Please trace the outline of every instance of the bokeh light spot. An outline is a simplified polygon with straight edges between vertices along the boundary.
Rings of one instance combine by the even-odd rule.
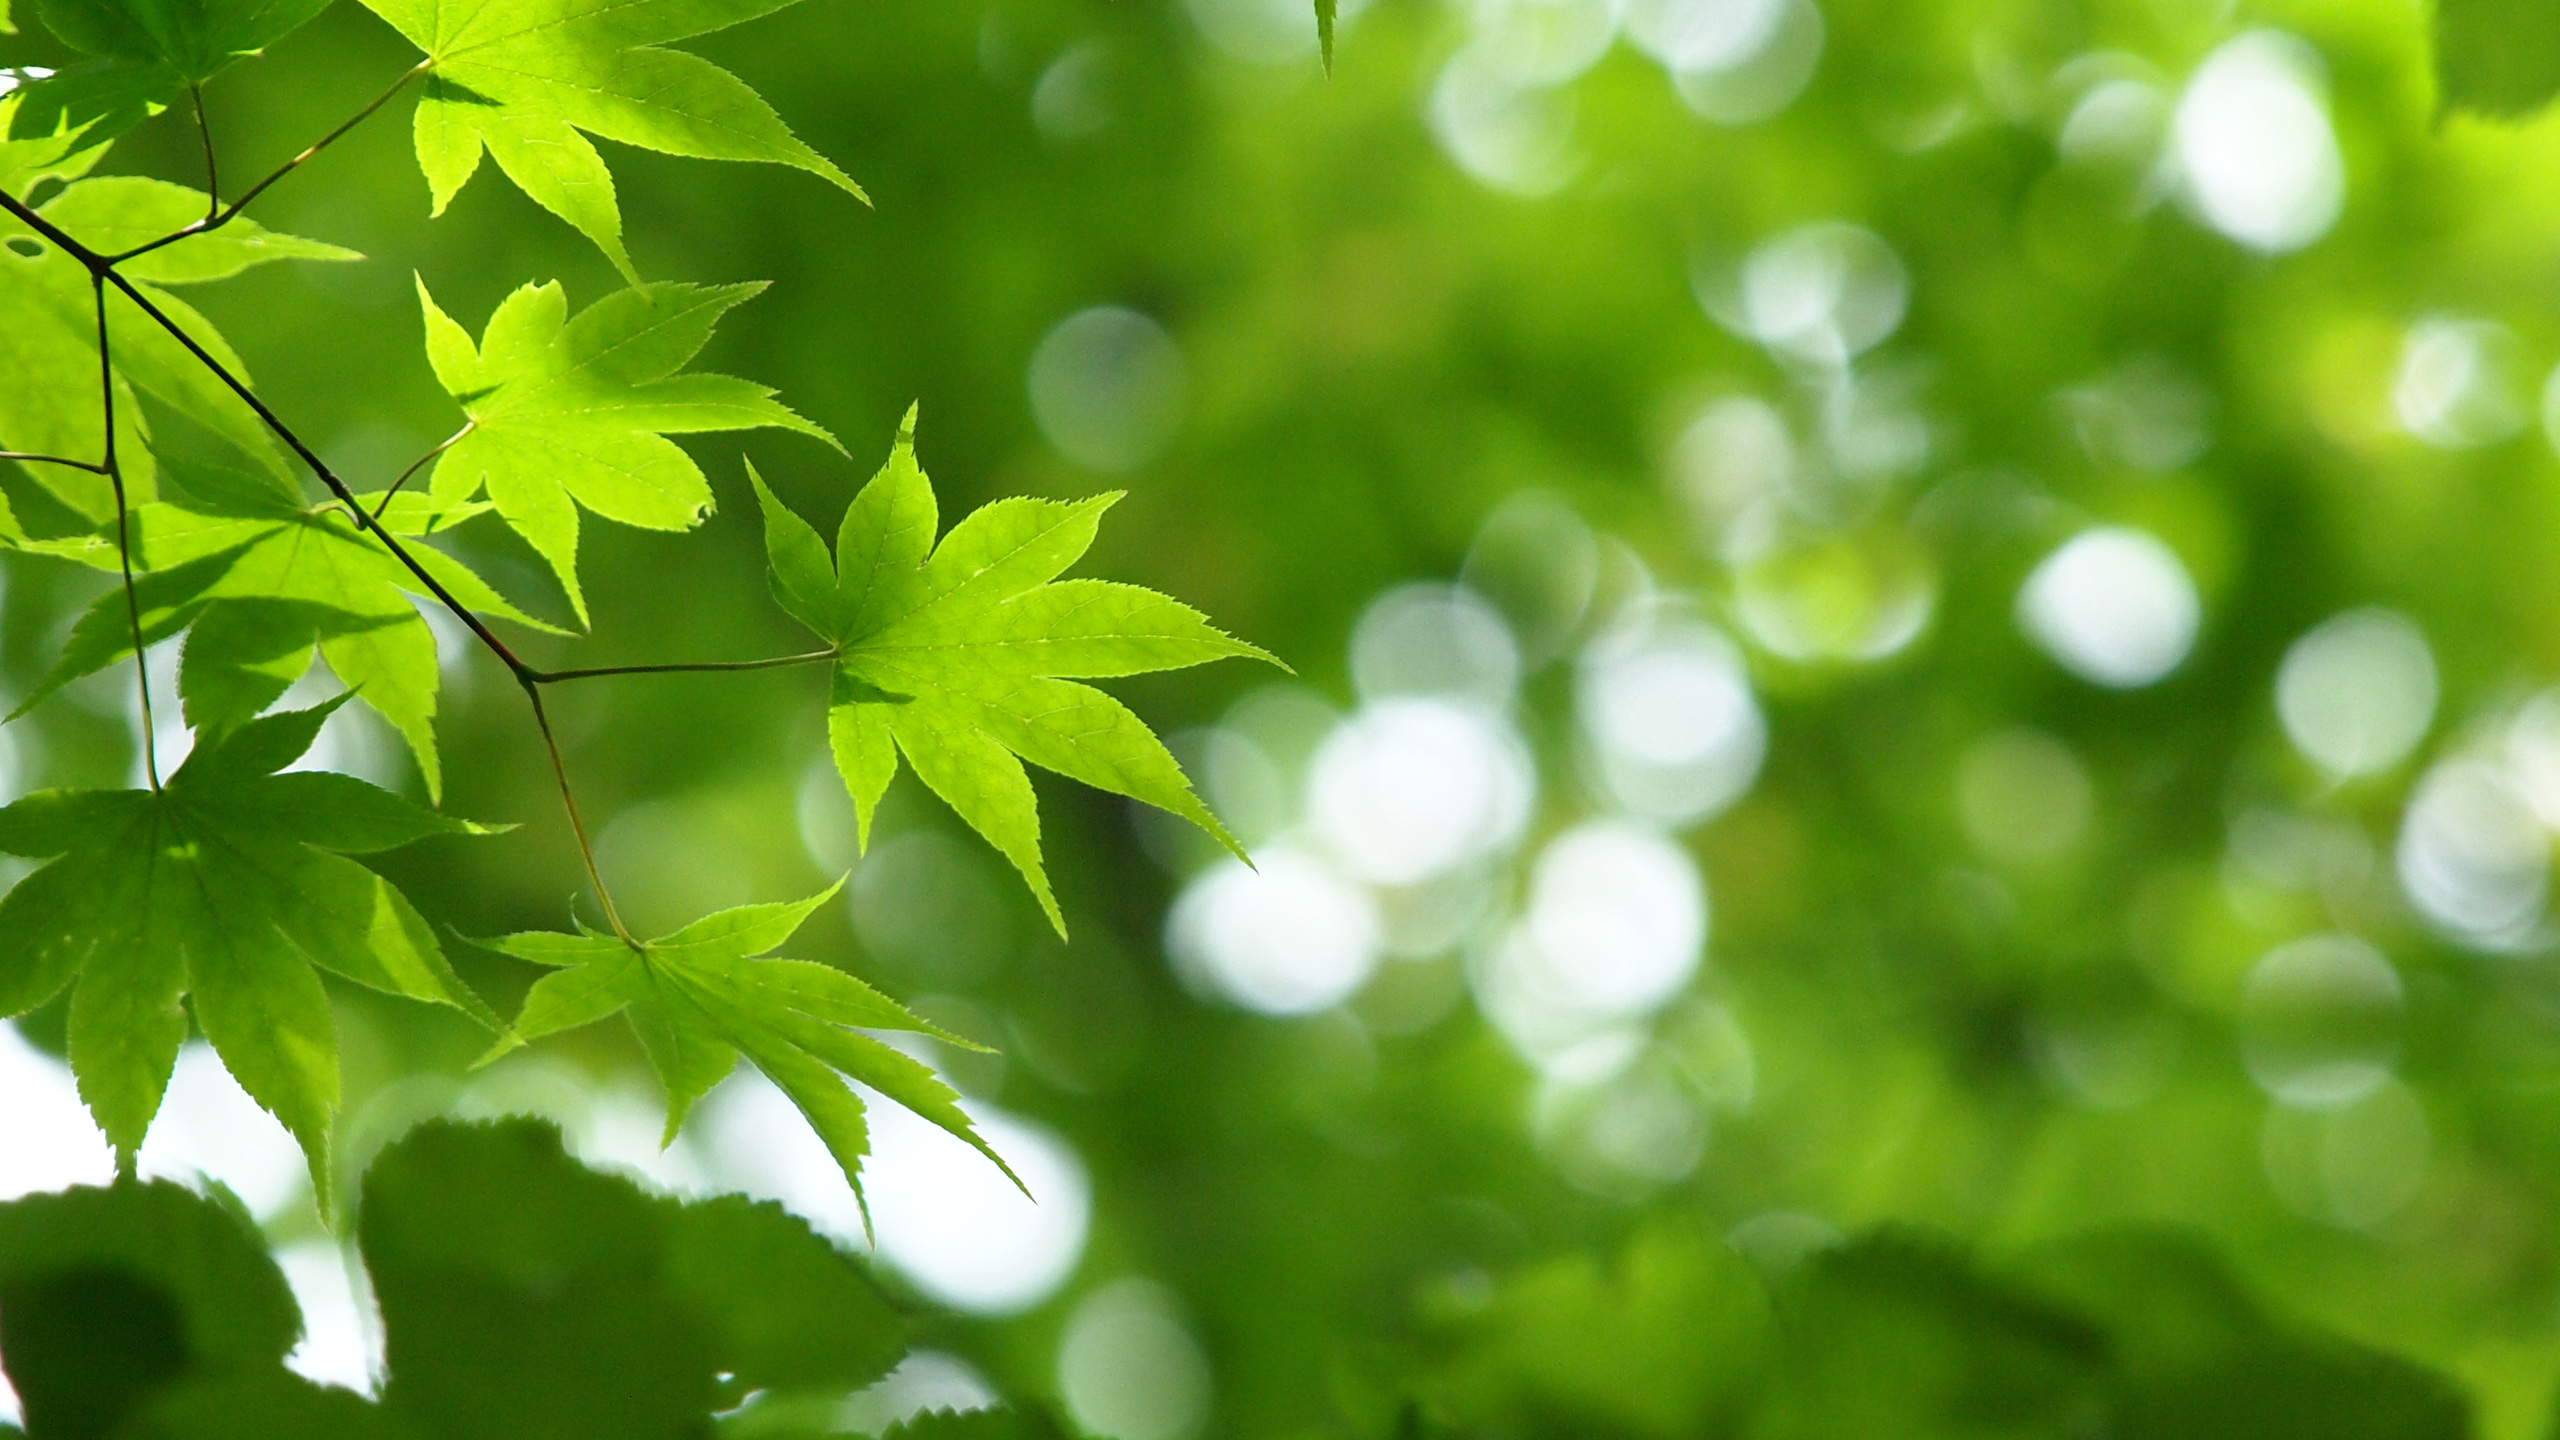
[[[2424,736],[2432,720],[2437,698],[2436,668],[2424,635],[2408,618],[2387,610],[2363,609],[2334,616],[2296,640],[2282,659],[2276,681],[2277,711],[2287,735],[2304,755],[2335,777],[2346,778],[2387,770],[2406,756]]]
[[[2190,79],[2178,103],[2173,122],[2178,158],[2193,204],[2209,225],[2244,245],[2274,254],[2299,249],[2325,235],[2340,211],[2344,190],[2343,166],[2317,82],[2319,59],[2302,41],[2281,32],[2261,30],[2233,38],[2211,53]]]
[[[1900,327],[1908,302],[1908,280],[1901,260],[1890,245],[1868,229],[1840,222],[1819,222],[1790,230],[1761,243],[1745,260],[1740,279],[1740,315],[1748,334],[1783,356],[1823,366],[1837,366],[1882,342]]]
[[[2397,972],[2379,952],[2353,936],[2331,933],[2291,941],[2262,957],[2249,976],[2239,1018],[2242,1051],[2250,1074],[2267,1093],[2288,1104],[2310,1108],[2333,1107],[2359,1100],[2384,1082],[2397,1058],[2405,989]]]
[[[1693,617],[1656,610],[1615,626],[1586,650],[1577,682],[1578,714],[1604,790],[1621,811],[1674,825],[1693,822],[1727,807],[1748,790],[1757,774],[1768,744],[1766,726],[1751,690],[1739,651],[1721,632]]]
[[[1393,699],[1367,706],[1329,736],[1313,758],[1308,785],[1308,813],[1314,832],[1353,877],[1395,886],[1414,883],[1506,846],[1520,833],[1535,794],[1535,777],[1525,748],[1506,723],[1476,706],[1433,699]]]
[[[1045,437],[1063,456],[1089,469],[1111,474],[1136,469],[1162,454],[1180,427],[1187,399],[1188,371],[1179,348],[1156,321],[1132,309],[1098,306],[1067,317],[1039,343],[1029,366],[1028,383],[1033,413]]]
[[[1978,742],[1966,752],[1958,768],[1956,788],[1957,813],[1970,838],[1987,856],[2014,863],[2034,863],[2069,849],[2087,832],[2094,810],[2094,790],[2085,768],[2065,743],[2042,732],[2021,729],[1999,732]]]
[[[1228,858],[1215,864],[1186,886],[1167,919],[1167,947],[1180,974],[1199,992],[1262,1014],[1302,1015],[1339,1004],[1359,989],[1374,971],[1384,939],[1376,906],[1368,894],[1318,859],[1293,849],[1269,848],[1256,854],[1253,868]]]
[[[2396,852],[2397,869],[2404,892],[2422,914],[2466,939],[2497,948],[2520,941],[2542,916],[2550,880],[2551,838],[2525,799],[2498,768],[2471,758],[2455,758],[2432,767],[2418,785],[2405,813]]]
[[[864,1090],[872,1149],[863,1174],[880,1256],[933,1300],[973,1314],[1006,1316],[1036,1305],[1063,1284],[1083,1253],[1090,1213],[1090,1186],[1084,1167],[1069,1143],[1045,1128],[973,1100],[967,1107],[979,1133],[1012,1166],[1032,1193],[1027,1197],[979,1152],[913,1113]],[[777,1201],[846,1244],[864,1244],[862,1218],[841,1169],[787,1097],[760,1074],[743,1069],[705,1100],[703,1122],[721,1180],[752,1195]]]
[[[1202,1429],[1214,1397],[1209,1362],[1183,1322],[1179,1303],[1161,1284],[1130,1276],[1104,1286],[1083,1299],[1068,1319],[1057,1356],[1059,1395],[1083,1433],[1105,1440],[1179,1440]]]
[[[2177,667],[2189,653],[2200,625],[2201,605],[2192,580],[2174,552],[2146,532],[2125,527],[2101,527],[2082,532],[2046,557],[2030,574],[2019,595],[2018,614],[2026,632],[2060,664],[2082,679],[2111,688],[2133,688],[2157,682]]]

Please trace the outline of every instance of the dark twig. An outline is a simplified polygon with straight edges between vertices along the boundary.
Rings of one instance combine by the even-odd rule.
[[[761,670],[826,662],[837,658],[838,651],[830,649],[785,656],[743,661],[627,665],[538,672],[531,677],[536,683],[546,684],[572,680],[630,675],[685,673],[723,673]]]
[[[68,457],[32,452],[0,451],[0,461],[52,464],[81,470],[105,476],[108,472],[106,465]]]
[[[200,86],[191,85],[188,90],[203,149],[207,179],[208,210],[204,224],[208,227],[218,223],[220,214],[219,183],[214,146],[202,97]]]
[[[129,250],[99,258],[107,265],[119,264],[196,234],[206,233],[229,223],[266,190],[325,149],[388,102],[413,79],[427,71],[433,62],[423,59],[350,118],[250,187],[240,197],[203,220]]]
[[[466,625],[520,680],[534,673],[476,614],[449,593],[357,500],[350,488],[288,427],[242,381],[123,277],[107,270],[103,277],[163,328],[258,415],[262,422],[312,470],[340,503],[348,507],[355,520],[385,546],[447,610]]]
[[[93,275],[93,301],[100,358],[102,409],[105,432],[102,469],[111,485],[116,506],[117,536],[122,583],[128,609],[139,687],[144,755],[150,786],[155,793],[162,788],[156,753],[156,728],[149,671],[132,561],[129,505],[117,458],[115,396],[115,376],[112,364],[103,275]]]

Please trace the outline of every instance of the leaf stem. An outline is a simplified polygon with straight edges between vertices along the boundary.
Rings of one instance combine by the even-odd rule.
[[[539,685],[573,680],[628,675],[683,673],[721,673],[751,671],[819,663],[837,659],[838,652],[834,648],[785,656],[743,661],[646,664],[585,668],[537,672],[530,678]]]
[[[556,782],[583,862],[605,917],[614,934],[635,952],[644,948],[623,923],[595,859],[594,849],[572,790],[562,752],[549,720],[537,681],[527,676],[521,683],[531,706],[554,772]]]
[[[189,92],[193,111],[203,149],[207,179],[208,208],[205,223],[207,227],[217,224],[220,213],[219,184],[214,145],[199,85],[189,85]]]
[[[468,420],[459,430],[431,448],[410,464],[384,492],[372,513],[377,520],[384,514],[393,498],[418,471],[471,433],[476,427],[476,419]]]
[[[115,500],[120,571],[131,629],[140,699],[143,752],[150,786],[155,793],[163,788],[156,753],[156,726],[149,670],[132,561],[129,507],[116,450],[115,377],[112,362],[103,273],[92,273],[93,304],[99,350],[104,438],[102,471],[109,479]]]
[[[350,118],[252,185],[238,198],[199,221],[157,239],[116,254],[94,258],[111,267],[193,235],[209,232],[226,225],[267,189],[310,160],[390,101],[409,81],[427,72],[434,62],[423,58]],[[208,172],[212,169],[209,131],[207,135]],[[202,114],[200,103],[197,111],[201,122]]]
[[[0,461],[52,464],[86,471],[93,474],[106,475],[108,471],[105,465],[73,458],[41,453],[0,450]]]

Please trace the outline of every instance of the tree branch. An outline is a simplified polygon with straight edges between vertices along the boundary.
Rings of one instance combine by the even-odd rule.
[[[253,185],[238,198],[201,221],[154,240],[110,256],[91,255],[92,260],[109,266],[121,263],[191,236],[215,230],[230,222],[267,189],[310,160],[390,101],[411,80],[429,70],[433,61],[424,58],[351,117]],[[210,174],[211,160],[209,133],[207,140],[208,169]]]
[[[0,450],[0,461],[52,464],[82,470],[94,474],[105,475],[109,473],[105,465],[68,457],[39,453]]]
[[[443,606],[467,627],[521,682],[535,673],[477,615],[445,589],[383,525],[364,509],[349,487],[288,426],[233,373],[122,276],[108,270],[102,273],[103,282],[114,286],[173,337],[256,414],[264,424],[310,468],[363,529],[370,532]]]
[[[742,661],[626,665],[536,672],[530,677],[535,684],[547,684],[580,679],[630,675],[682,673],[726,673],[761,670],[819,663],[837,659],[838,651],[829,649],[779,657]]]
[[[103,275],[92,274],[93,300],[100,360],[104,445],[102,471],[110,481],[116,505],[117,537],[122,582],[130,622],[139,689],[144,757],[151,790],[158,792],[162,785],[156,752],[156,727],[147,656],[132,563],[129,507],[116,451],[115,378],[112,364]]]
[[[207,180],[208,209],[205,223],[208,227],[217,223],[220,210],[218,170],[216,165],[215,150],[203,101],[200,86],[191,85],[188,90],[203,150]]]

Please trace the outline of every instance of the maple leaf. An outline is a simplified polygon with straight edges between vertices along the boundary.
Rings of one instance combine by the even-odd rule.
[[[191,628],[178,678],[188,723],[211,735],[233,728],[272,705],[320,656],[343,684],[398,729],[417,759],[431,799],[441,795],[441,766],[433,728],[441,679],[435,638],[410,597],[433,598],[425,584],[337,505],[305,506],[251,476],[199,467],[187,471],[190,500],[139,505],[130,516],[137,576],[130,610],[122,587],[103,592],[77,623],[56,665],[8,718],[21,716],[71,681],[131,655],[137,614],[146,646]],[[471,609],[532,628],[560,633],[517,609],[460,562],[427,544],[403,547],[451,595]],[[485,509],[405,494],[393,497],[378,521],[395,535],[424,536]],[[102,570],[120,568],[110,529],[77,556]]]
[[[588,614],[576,571],[580,507],[635,527],[679,531],[697,524],[713,503],[709,485],[696,463],[665,434],[770,427],[788,428],[835,445],[832,436],[773,399],[770,388],[724,375],[676,372],[699,352],[722,314],[763,290],[760,284],[713,286],[659,284],[618,292],[569,318],[565,293],[557,283],[520,287],[493,312],[478,345],[437,306],[420,281],[430,362],[439,380],[469,416],[468,432],[438,459],[431,483],[435,496],[456,504],[485,491],[502,517],[550,563],[583,624]]]
[[[484,828],[430,812],[357,779],[327,772],[276,773],[302,755],[337,702],[255,720],[200,746],[161,791],[38,791],[0,810],[0,852],[50,861],[0,898],[0,1015],[22,1014],[72,986],[67,1039],[80,1094],[128,1167],[158,1107],[192,1015],[235,1079],[302,1144],[324,1214],[330,1206],[327,1134],[340,1091],[333,1022],[317,968],[388,993],[451,1005],[496,1030],[498,1019],[453,973],[427,923],[393,885],[343,855],[387,850],[435,834],[486,833]]]
[[[761,956],[783,944],[813,910],[836,894],[842,883],[800,902],[743,906],[709,915],[662,938],[636,945],[609,934],[529,932],[478,942],[498,952],[557,969],[532,986],[512,1027],[480,1061],[484,1065],[526,1042],[624,1013],[668,1092],[664,1142],[671,1142],[692,1104],[730,1072],[742,1052],[802,1110],[861,1198],[860,1165],[868,1150],[864,1105],[843,1081],[855,1079],[972,1145],[1021,1185],[958,1107],[956,1093],[911,1056],[857,1031],[879,1030],[921,1033],[974,1051],[985,1048],[930,1025],[849,973],[819,963]]]
[[[915,459],[911,408],[886,464],[856,497],[843,518],[832,562],[816,532],[749,471],[763,508],[774,593],[786,610],[837,648],[829,727],[832,750],[856,807],[859,842],[866,847],[873,813],[903,754],[920,778],[1020,871],[1055,928],[1066,931],[1041,859],[1036,802],[1022,760],[1181,815],[1242,855],[1153,732],[1119,701],[1068,677],[1125,676],[1240,656],[1280,664],[1262,649],[1218,631],[1192,607],[1140,587],[1091,579],[1055,580],[1087,550],[1117,491],[1074,503],[1014,497],[981,506],[935,543],[938,516],[931,484]]]
[[[103,454],[95,299],[89,274],[79,262],[11,217],[0,213],[0,312],[0,447],[93,459]],[[117,453],[128,496],[140,501],[154,494],[156,469],[136,391],[149,395],[207,430],[282,487],[288,470],[263,422],[173,336],[115,291],[108,292],[108,330],[116,380]],[[249,373],[209,321],[159,286],[220,281],[258,264],[287,259],[350,260],[356,253],[235,220],[227,227],[169,244],[120,268],[142,293],[245,384]],[[209,202],[200,191],[135,176],[77,179],[37,211],[77,242],[111,251],[167,234],[204,217]],[[68,506],[93,521],[114,514],[114,494],[105,476],[53,465],[31,465],[27,472]],[[22,177],[28,187],[61,169],[37,164]]]
[[[707,60],[660,46],[771,13],[789,0],[364,0],[367,5],[426,54],[430,82],[413,118],[415,149],[438,215],[476,171],[484,149],[527,195],[594,241],[635,286],[640,282],[624,249],[613,178],[585,134],[680,156],[779,163],[813,172],[860,198],[862,191],[843,171],[798,140],[768,104],[743,82]]]

